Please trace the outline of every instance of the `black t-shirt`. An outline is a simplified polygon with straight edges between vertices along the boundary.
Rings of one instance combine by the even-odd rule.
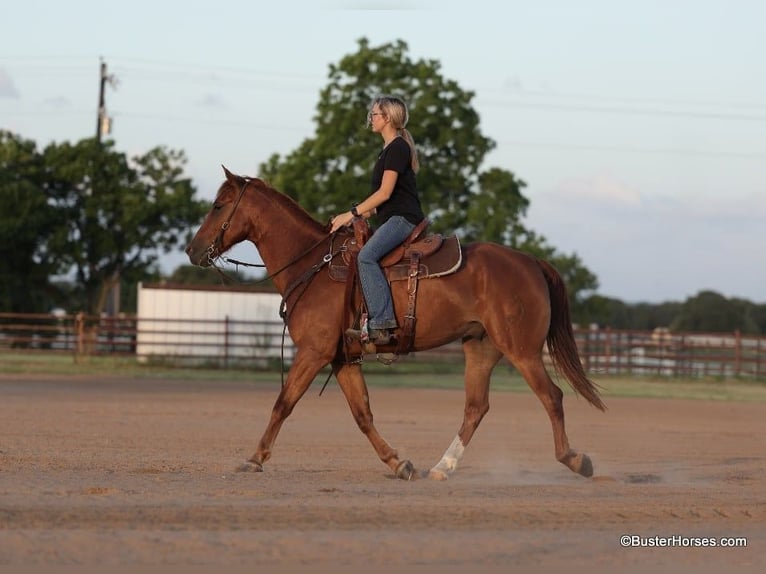
[[[410,223],[417,224],[423,220],[424,216],[418,196],[417,191],[415,174],[411,166],[411,151],[407,142],[401,137],[396,137],[383,150],[378,157],[372,172],[372,192],[378,190],[382,182],[383,174],[385,170],[397,171],[398,175],[391,197],[377,208],[377,215],[381,225],[394,215],[404,216]]]

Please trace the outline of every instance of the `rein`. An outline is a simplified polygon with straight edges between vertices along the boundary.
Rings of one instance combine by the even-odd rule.
[[[290,267],[308,254],[330,237],[335,236],[333,234],[321,238],[304,251],[276,271],[262,278],[247,284],[255,285],[266,281],[273,278]],[[209,263],[217,272],[230,281],[242,284],[242,282],[226,274],[216,263],[217,259],[220,259],[227,263],[237,266],[265,268],[265,264],[257,264],[245,262],[220,255],[215,258],[209,258]],[[210,247],[208,251],[210,254]]]

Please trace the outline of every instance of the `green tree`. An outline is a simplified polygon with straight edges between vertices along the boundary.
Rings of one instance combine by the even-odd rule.
[[[642,330],[652,330],[658,327],[670,327],[681,312],[682,304],[678,302],[666,302],[661,304],[639,303],[630,306],[630,324],[624,328],[628,328]]]
[[[371,193],[370,173],[380,148],[380,141],[371,136],[366,126],[366,112],[372,99],[379,94],[399,94],[406,100],[413,120],[408,127],[416,142],[422,167],[418,175],[418,186],[424,209],[432,221],[432,228],[437,231],[456,232],[466,241],[492,241],[526,250],[549,259],[567,280],[573,306],[577,306],[586,294],[597,287],[596,277],[581,264],[580,257],[560,255],[540,237],[525,228],[522,221],[529,203],[522,193],[525,184],[510,171],[496,167],[480,171],[487,154],[496,143],[482,134],[478,115],[472,106],[473,92],[464,90],[454,81],[443,77],[437,60],[413,60],[409,58],[407,45],[403,40],[372,47],[365,38],[358,41],[358,51],[330,65],[328,85],[321,91],[315,117],[316,133],[287,156],[274,155],[260,167],[260,175],[296,200],[319,220],[326,220]]]
[[[722,295],[713,291],[701,291],[697,295],[686,300],[681,307],[680,313],[672,323],[671,328],[677,331],[719,332],[730,332],[738,330],[744,333],[755,334],[761,331],[753,315],[756,308],[752,303],[739,299],[728,299]]]
[[[750,312],[753,320],[757,324],[759,331],[757,331],[761,334],[766,334],[766,304],[753,304]]]
[[[104,309],[107,293],[122,276],[134,282],[145,274],[151,275],[160,254],[183,244],[192,225],[196,225],[207,209],[206,202],[194,200],[195,188],[183,173],[184,153],[159,147],[129,161],[125,155],[114,150],[111,141],[100,145],[91,138],[75,143],[50,144],[43,153],[45,167],[44,188],[49,202],[57,211],[57,224],[48,245],[49,255],[73,273],[79,299],[78,309],[97,314]]]
[[[439,72],[440,64],[433,60],[412,62],[407,55],[407,45],[403,41],[372,47],[366,39],[360,39],[358,52],[330,65],[329,84],[321,91],[315,119],[316,135],[306,140],[284,160],[276,155],[261,167],[261,173],[278,188],[292,196],[321,220],[349,207],[353,200],[359,201],[370,194],[370,172],[380,148],[380,142],[372,138],[366,126],[366,114],[370,101],[381,93],[403,94],[408,104],[411,116],[418,119],[408,126],[416,141],[422,164],[428,167],[419,173],[419,188],[424,206],[432,217],[435,226],[448,225],[453,213],[459,210],[477,177],[479,165],[495,144],[480,133],[478,116],[471,106],[473,93],[464,91],[454,81],[445,79]]]
[[[590,296],[583,302],[582,311],[582,318],[578,319],[583,325],[595,323],[601,327],[610,327],[616,329],[652,330],[658,327],[669,327],[680,313],[682,303],[668,302],[658,304],[642,303],[628,304],[617,299],[594,294]]]
[[[619,300],[601,295],[593,294],[585,299],[579,309],[579,316],[573,320],[582,326],[587,326],[595,324],[602,328],[607,327],[618,329],[625,329],[630,328],[630,317],[631,311],[630,306]]]
[[[0,131],[0,242],[2,253],[0,260],[0,312],[47,312],[58,303],[57,290],[48,279],[60,269],[48,251],[47,245],[57,219],[56,211],[48,202],[42,184],[44,172],[42,158],[33,141],[25,140],[7,131]]]

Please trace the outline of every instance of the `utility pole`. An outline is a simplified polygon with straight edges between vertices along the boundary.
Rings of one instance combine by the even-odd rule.
[[[111,131],[112,122],[111,118],[107,115],[105,101],[105,90],[107,82],[114,88],[117,84],[116,76],[107,74],[107,66],[102,57],[100,63],[99,92],[99,97],[97,113],[96,142],[100,147],[102,135],[109,135]],[[119,313],[120,305],[120,271],[116,270],[111,278],[109,290],[106,301],[106,311],[108,316],[114,317]],[[112,338],[111,328],[109,338]]]
[[[107,135],[111,133],[112,119],[107,115],[105,101],[105,87],[108,82],[112,87],[116,87],[117,81],[115,76],[107,74],[107,65],[101,58],[100,65],[99,100],[97,114],[96,141],[100,144],[102,135]]]

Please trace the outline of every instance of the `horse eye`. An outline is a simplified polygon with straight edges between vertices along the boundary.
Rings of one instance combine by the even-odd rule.
[[[213,207],[215,211],[216,210],[220,210],[222,207],[222,205],[218,203],[214,203]]]

